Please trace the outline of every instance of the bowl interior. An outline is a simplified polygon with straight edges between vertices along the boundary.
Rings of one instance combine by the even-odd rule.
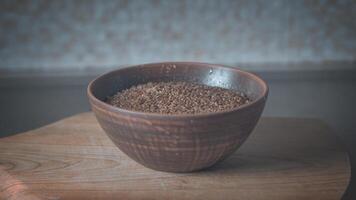
[[[267,87],[263,80],[250,73],[239,70],[235,68],[227,67],[219,65],[200,63],[174,62],[168,63],[155,63],[135,66],[116,70],[103,75],[92,82],[89,87],[89,91],[93,94],[94,97],[104,102],[108,96],[111,96],[117,92],[131,87],[132,86],[149,82],[170,81],[181,81],[192,82],[211,86],[215,86],[243,92],[253,101],[260,98],[266,94]]]

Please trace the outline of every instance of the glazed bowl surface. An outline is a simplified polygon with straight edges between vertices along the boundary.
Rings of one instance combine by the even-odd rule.
[[[212,166],[233,153],[247,138],[254,128],[261,115],[268,95],[268,86],[263,80],[254,74],[231,67],[214,64],[190,62],[165,62],[139,65],[115,70],[98,77],[89,84],[87,91],[89,101],[97,119],[102,128],[117,147],[128,156],[137,162],[149,168],[161,171],[174,172],[191,172]],[[162,81],[183,81],[225,88],[243,92],[252,100],[249,104],[227,111],[212,113],[171,115],[137,112],[114,107],[105,102],[107,98],[117,92],[128,88],[132,86],[149,82],[160,82]]]

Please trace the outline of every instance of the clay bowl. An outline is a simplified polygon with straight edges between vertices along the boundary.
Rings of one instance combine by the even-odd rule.
[[[97,78],[90,83],[87,91],[90,103],[98,121],[103,129],[119,149],[137,162],[149,168],[161,171],[174,172],[190,172],[209,167],[229,156],[244,142],[254,128],[263,110],[268,93],[268,88],[265,82],[255,75],[238,69],[214,64],[187,62],[165,62],[140,65],[116,70],[105,74]],[[163,81],[185,81],[221,87],[244,92],[247,96],[253,100],[251,103],[229,111],[204,114],[169,115],[137,112],[118,108],[105,103],[106,98],[121,90],[126,89],[134,85],[150,82]]]

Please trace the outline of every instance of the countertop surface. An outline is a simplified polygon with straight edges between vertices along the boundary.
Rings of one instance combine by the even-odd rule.
[[[356,112],[354,112],[354,102],[356,102],[356,70],[348,71],[290,71],[258,72],[259,75],[266,80],[269,85],[270,92],[264,112],[262,116],[275,117],[313,118],[322,120],[331,127],[335,136],[339,138],[347,149],[351,159],[352,172],[355,170],[356,162],[356,127],[354,122],[356,118]],[[59,73],[32,73],[34,74],[1,73],[0,80],[0,138],[12,135],[43,126],[74,114],[85,112],[90,110],[86,94],[86,87],[89,81],[102,72],[86,73]],[[347,199],[355,199],[356,191],[356,185],[352,177],[347,193]]]

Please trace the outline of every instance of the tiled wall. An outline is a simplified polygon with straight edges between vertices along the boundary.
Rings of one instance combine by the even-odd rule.
[[[351,0],[322,1],[298,0],[300,1],[275,0],[246,1],[186,0],[168,1],[164,0],[80,1],[24,1],[2,0],[0,4],[0,70],[17,69],[42,69],[46,70],[76,68],[84,69],[88,67],[106,67],[169,60],[192,60],[230,64],[239,63],[252,63],[314,61],[318,62],[327,60],[340,61],[356,59],[356,2]],[[267,69],[273,69],[273,65],[268,65]],[[322,68],[324,65],[314,65]]]

